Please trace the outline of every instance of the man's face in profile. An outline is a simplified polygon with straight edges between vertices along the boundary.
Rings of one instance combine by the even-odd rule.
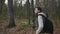
[[[41,11],[37,9],[39,8],[35,8],[35,12],[34,10],[35,14],[36,14]]]

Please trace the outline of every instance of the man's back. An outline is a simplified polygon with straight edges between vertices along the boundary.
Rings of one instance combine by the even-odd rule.
[[[41,22],[40,25],[42,25],[41,23],[43,23],[43,30],[42,29],[41,33],[47,32],[45,33],[52,33],[53,34],[53,23],[48,19],[44,13],[39,13],[38,16],[42,16],[42,17],[37,19],[40,19],[42,18],[43,22]],[[40,21],[41,21],[42,20],[40,20]],[[39,24],[38,24],[38,25],[39,25]]]
[[[39,14],[41,14],[45,16],[46,18],[46,15],[42,12],[41,12],[37,14],[39,15],[37,17],[36,24],[36,30],[37,28],[36,33],[42,32],[41,31],[43,30],[44,24],[45,19],[40,15]]]

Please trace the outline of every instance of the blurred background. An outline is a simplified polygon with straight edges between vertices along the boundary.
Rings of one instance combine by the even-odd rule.
[[[9,33],[9,34],[24,34],[25,32],[26,34],[33,34],[32,24],[35,22],[35,15],[34,15],[34,9],[35,7],[41,7],[42,8],[42,11],[48,14],[48,17],[53,23],[54,24],[54,34],[59,34],[60,33],[60,27],[59,27],[60,26],[60,0],[0,0],[0,34],[8,34]],[[9,29],[9,28],[6,28],[7,25],[8,27],[14,27]],[[15,27],[14,26],[15,26]],[[28,32],[28,33],[27,33]]]

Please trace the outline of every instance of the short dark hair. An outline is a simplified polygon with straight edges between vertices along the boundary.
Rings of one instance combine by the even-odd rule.
[[[40,7],[34,7],[37,8],[39,10],[41,11],[39,12],[42,12],[42,8]]]

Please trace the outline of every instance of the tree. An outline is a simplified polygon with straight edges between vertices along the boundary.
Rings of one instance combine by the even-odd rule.
[[[58,5],[57,10],[58,12],[57,13],[60,17],[60,0],[58,0]]]
[[[26,9],[27,7],[27,17],[29,21],[29,25],[30,23],[30,4],[29,0],[26,1],[26,7],[27,5]]]
[[[13,0],[13,7],[15,16],[16,16],[18,12],[17,11],[18,9],[17,4],[18,6],[17,1],[19,0]]]
[[[13,0],[8,0],[8,4],[9,10],[9,23],[8,28],[13,27],[15,26],[14,15],[13,4]]]
[[[34,21],[34,0],[31,0],[31,6],[32,12],[33,14],[32,13],[33,19],[33,23]]]
[[[2,14],[3,5],[5,1],[6,0],[0,0],[0,14]]]
[[[36,7],[39,6],[39,0],[36,0]]]
[[[34,28],[35,26],[35,20],[34,9],[34,0],[31,0],[31,6],[32,12],[32,16],[33,20],[32,18],[33,26]]]
[[[22,7],[23,9],[22,4],[22,0],[20,0],[19,7],[18,5],[19,13],[22,12]],[[20,16],[20,15],[19,14],[19,16]]]

